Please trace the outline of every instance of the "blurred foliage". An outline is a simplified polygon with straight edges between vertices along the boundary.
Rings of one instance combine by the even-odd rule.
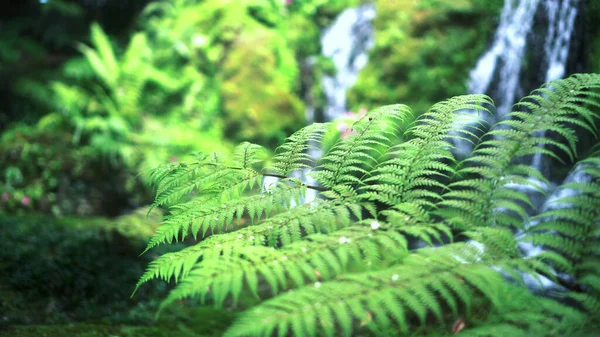
[[[435,102],[448,97],[465,93],[470,69],[473,68],[479,56],[483,53],[497,23],[503,1],[473,0],[427,0],[419,1],[381,0],[376,2],[377,15],[373,22],[375,29],[375,44],[369,55],[369,62],[359,75],[357,83],[350,91],[348,97],[349,108],[355,111],[361,107],[373,107],[388,104],[392,102],[401,102],[411,105],[417,113],[422,113]]]
[[[96,214],[116,215],[126,209],[144,201],[145,189],[133,178],[135,173],[118,167],[98,156],[91,146],[77,146],[71,142],[72,133],[65,131],[48,132],[35,126],[20,125],[3,133],[0,138],[0,162],[8,164],[0,168],[0,189],[2,196],[0,203],[0,211],[24,213],[35,210],[56,215],[71,214],[85,215]]]
[[[287,129],[302,122],[302,103],[293,91],[297,78],[296,62],[293,51],[286,43],[285,30],[279,25],[284,16],[283,8],[274,1],[202,1],[177,0],[168,2],[156,2],[147,7],[142,18],[156,54],[156,63],[176,77],[192,77],[190,89],[196,98],[184,100],[190,114],[201,114],[211,123],[219,113],[223,124],[233,139],[250,139],[263,142],[279,138],[279,128]],[[279,119],[278,125],[269,125],[264,122]]]
[[[221,113],[227,137],[235,141],[248,140],[265,144],[273,144],[282,140],[288,132],[304,124],[304,109],[299,62],[304,57],[321,53],[319,40],[321,30],[336,14],[354,1],[291,1],[287,4],[281,1],[271,0],[267,1],[257,0],[231,1],[209,0],[205,1],[176,0],[151,3],[146,9],[141,19],[155,50],[157,63],[164,69],[186,73],[196,73],[195,93],[202,96],[196,102],[203,105],[206,114],[213,115]],[[180,66],[176,61],[185,64]]]
[[[194,151],[230,152],[232,142],[247,140],[265,144],[278,143],[292,130],[304,125],[304,96],[313,89],[302,84],[301,59],[320,52],[320,31],[344,8],[356,2],[349,0],[326,1],[320,0],[283,2],[277,1],[164,0],[150,2],[140,13],[137,32],[129,33],[127,44],[109,36],[98,23],[91,24],[89,43],[75,43],[79,39],[67,34],[68,43],[57,43],[62,49],[70,43],[70,55],[53,60],[46,55],[53,45],[31,33],[23,45],[16,42],[23,32],[17,29],[5,31],[0,39],[6,48],[0,53],[0,76],[13,76],[16,80],[11,95],[20,99],[0,110],[1,120],[12,121],[10,129],[1,139],[0,156],[13,164],[0,168],[0,192],[9,195],[0,205],[2,211],[35,210],[63,214],[117,214],[144,201],[147,193],[135,180],[135,174]],[[88,12],[76,1],[50,0],[40,9],[66,20],[80,20]],[[22,56],[32,54],[39,60],[52,61],[53,67],[41,73],[36,69],[13,71]],[[21,25],[28,33],[35,24],[30,19],[26,25],[20,17],[7,22],[6,27]],[[111,202],[111,207],[100,204]]]
[[[62,73],[59,69],[60,65],[78,54],[73,47],[75,41],[83,41],[88,39],[89,26],[92,21],[99,21],[109,32],[122,40],[128,36],[132,20],[149,0],[83,0],[10,0],[0,2],[0,77],[4,80],[0,81],[0,130],[6,128],[13,121],[35,122],[37,118],[47,113],[47,107],[53,100],[50,89],[46,85],[48,81],[62,78]]]
[[[218,128],[218,124],[195,107],[184,103],[195,100],[193,86],[196,82],[194,72],[177,76],[154,65],[152,51],[145,34],[137,32],[119,58],[108,37],[98,25],[94,24],[91,29],[92,47],[80,44],[79,48],[86,59],[75,59],[64,64],[64,78],[73,80],[73,84],[69,85],[62,81],[52,83],[56,112],[45,115],[38,124],[41,128],[74,130],[72,142],[77,145],[87,145],[114,161],[121,159],[127,167],[134,168],[141,162],[141,167],[151,167],[166,160],[172,154],[187,153],[193,150],[216,148],[225,151],[227,147]],[[174,132],[174,129],[187,130],[182,132]]]

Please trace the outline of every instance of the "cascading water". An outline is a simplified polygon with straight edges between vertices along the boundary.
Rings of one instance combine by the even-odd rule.
[[[359,7],[347,9],[339,15],[331,27],[327,28],[321,38],[322,54],[332,59],[335,65],[336,71],[335,76],[324,76],[323,81],[323,86],[327,99],[327,105],[324,112],[324,117],[328,122],[342,116],[346,111],[346,91],[353,86],[356,81],[359,71],[367,64],[367,51],[373,46],[373,30],[371,26],[371,22],[375,16],[375,7],[371,4],[366,4]]]
[[[375,16],[375,7],[371,4],[365,4],[359,7],[347,9],[340,14],[329,28],[325,30],[321,38],[322,55],[332,59],[336,70],[335,76],[325,76],[322,80],[323,86],[327,101],[323,116],[326,122],[343,116],[346,112],[346,91],[353,86],[356,81],[359,71],[367,64],[367,53],[373,44],[373,31],[371,22]],[[314,200],[317,194],[315,190],[308,190],[305,198],[306,202]],[[308,152],[314,159],[319,157],[323,154],[314,147]],[[307,113],[308,122],[315,122],[313,108],[308,108]],[[302,179],[309,184],[313,185],[317,183],[304,172]]]
[[[577,12],[577,0],[505,0],[498,28],[491,47],[479,60],[476,66],[470,74],[469,93],[483,93],[491,95],[497,103],[496,116],[494,122],[499,120],[508,113],[520,91],[528,92],[531,88],[520,88],[521,68],[523,58],[527,51],[527,44],[528,36],[534,33],[532,29],[536,12],[541,6],[547,21],[547,25],[544,40],[544,60],[537,61],[545,65],[543,82],[548,82],[565,76],[570,42],[573,34]],[[543,173],[548,174],[542,154],[536,154],[532,160],[532,165]],[[470,153],[470,146],[464,142],[458,144],[462,153]],[[543,83],[536,83],[535,88]]]
[[[504,116],[509,110],[514,101],[519,89],[519,81],[523,57],[527,44],[527,36],[531,31],[536,11],[540,0],[523,0],[516,2],[512,0],[505,0],[501,15],[500,22],[496,32],[492,46],[479,60],[476,66],[470,74],[469,92],[475,94],[491,94],[497,104],[497,118]],[[498,77],[497,88],[491,88],[492,81]],[[490,89],[497,91],[498,95],[492,93]]]
[[[544,59],[536,61],[544,65],[542,82],[546,82],[565,77],[570,42],[574,31],[575,21],[577,14],[577,0],[505,0],[499,25],[492,46],[480,59],[470,75],[469,92],[474,93],[482,93],[491,95],[497,103],[497,111],[493,123],[503,118],[509,111],[520,91],[527,92],[543,83],[533,83],[534,88],[520,88],[521,68],[524,56],[527,52],[527,42],[534,32],[531,28],[535,25],[534,18],[547,18],[547,24],[544,38]],[[568,195],[574,191],[565,189],[550,191],[548,199],[539,201],[541,213],[551,207],[551,202],[562,196]],[[546,175],[549,175],[543,155],[539,154],[533,157],[531,165]],[[523,243],[520,246],[528,257],[541,253],[543,248]],[[584,181],[586,177],[576,169],[565,179],[564,183]],[[542,287],[546,288],[554,285],[550,280],[542,278]],[[534,280],[526,280],[530,287],[535,288],[539,286]],[[514,189],[527,190],[525,186],[515,184]],[[535,15],[538,10],[543,10],[542,16]],[[529,226],[536,226],[535,222]]]
[[[548,82],[565,76],[570,42],[573,34],[577,12],[577,0],[505,0],[499,24],[491,48],[478,60],[476,67],[470,72],[469,92],[492,95],[497,105],[496,114],[494,122],[499,120],[508,113],[520,91],[527,92],[533,88],[520,88],[521,70],[524,56],[527,51],[527,44],[528,36],[534,33],[532,29],[536,12],[541,6],[547,19],[547,26],[544,41],[544,60],[538,61],[545,64],[545,75],[542,82]],[[542,154],[534,155],[532,165],[543,172],[544,164]],[[461,152],[466,153],[470,152],[470,148],[463,148]],[[468,144],[458,144],[459,146],[468,147]],[[535,83],[535,88],[543,83]]]
[[[547,34],[544,45],[544,49],[547,62],[547,69],[545,78],[545,82],[547,82],[564,77],[566,70],[566,66],[571,38],[574,28],[575,18],[577,14],[577,8],[574,4],[575,0],[564,0],[560,3],[555,0],[545,0],[543,3],[549,18]],[[538,153],[533,156],[532,165],[542,172],[545,173],[542,153]]]
[[[325,76],[322,81],[327,103],[324,109],[323,120],[315,120],[315,107],[309,105],[306,111],[308,123],[331,121],[346,114],[346,91],[353,86],[356,81],[359,72],[367,63],[367,52],[373,45],[374,41],[371,23],[376,15],[374,4],[365,4],[358,7],[346,9],[336,18],[332,25],[323,32],[321,39],[322,55],[332,59],[337,73],[333,76]],[[308,189],[303,202],[310,202],[316,198],[316,191]],[[307,172],[301,172],[298,177],[311,186],[317,183],[307,176]],[[313,148],[308,152],[314,159],[322,155],[317,149]],[[274,178],[266,177],[262,185],[267,186],[275,181]]]
[[[565,77],[570,41],[573,33],[575,20],[577,13],[576,0],[564,0],[561,2],[554,0],[545,0],[543,4],[548,16],[548,27],[544,45],[544,49],[547,65],[547,70],[545,76],[545,83],[557,79]],[[575,195],[577,191],[570,189],[555,189],[548,196],[541,206],[539,212],[542,213],[550,209],[565,207],[565,205],[555,203],[556,200],[566,197]],[[574,182],[582,182],[589,181],[589,177],[578,165],[564,180],[561,185],[563,185]],[[541,153],[536,153],[533,158],[531,165],[546,175],[549,175],[547,165]],[[530,257],[539,254],[544,250],[540,247],[529,244],[521,244],[521,249]],[[554,285],[549,279],[542,278],[542,287],[547,288]],[[536,226],[539,220],[530,224],[529,226]],[[530,285],[534,285],[534,280],[528,280]]]
[[[545,83],[556,79],[561,78],[565,75],[570,42],[573,33],[575,20],[577,13],[576,0],[564,0],[560,3],[555,0],[545,0],[544,5],[549,19],[548,28],[544,48],[546,57],[548,62]]]
[[[507,114],[516,97],[519,90],[519,86],[523,56],[526,50],[528,34],[532,31],[535,14],[540,0],[523,0],[517,1],[505,0],[500,19],[491,47],[480,57],[474,69],[470,72],[468,88],[468,92],[472,94],[487,94],[493,98],[496,103],[496,113],[495,118],[483,117],[492,124]],[[466,156],[472,151],[472,144],[464,140],[452,139],[458,156]],[[477,112],[470,110],[462,113],[477,118]]]

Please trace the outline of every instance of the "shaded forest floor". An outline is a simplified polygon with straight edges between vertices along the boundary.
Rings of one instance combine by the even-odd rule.
[[[0,216],[0,336],[22,337],[29,336],[109,336],[113,337],[162,336],[221,336],[234,315],[226,311],[180,303],[163,313],[158,320],[153,319],[158,305],[167,292],[167,285],[163,282],[152,282],[141,288],[134,298],[129,298],[134,286],[149,262],[164,251],[151,252],[139,257],[153,230],[144,216],[138,215],[112,220],[97,218],[73,218],[57,219],[39,216],[15,217]]]

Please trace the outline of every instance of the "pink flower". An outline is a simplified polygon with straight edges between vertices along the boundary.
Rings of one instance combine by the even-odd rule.
[[[355,133],[353,129],[348,127],[342,132],[342,134],[340,136],[342,139],[345,138],[350,135]]]
[[[28,196],[24,196],[21,201],[24,206],[28,206],[29,205],[31,201],[29,197]]]
[[[350,119],[350,124],[353,124],[354,122],[359,120],[366,115],[368,111],[365,107],[361,107],[357,113],[350,111],[349,111],[345,113],[346,117]],[[349,127],[344,123],[342,123],[338,125],[338,129],[341,133],[342,131],[341,138],[344,138],[356,132],[351,128],[353,127]]]
[[[293,0],[285,0],[285,4],[288,6],[292,4],[293,2]]]
[[[10,197],[10,195],[6,192],[2,194],[2,200],[4,201],[8,201]]]

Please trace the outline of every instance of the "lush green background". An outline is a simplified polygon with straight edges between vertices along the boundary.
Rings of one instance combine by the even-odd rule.
[[[218,336],[233,314],[182,305],[157,322],[152,319],[159,299],[166,293],[165,284],[155,284],[129,300],[132,287],[153,255],[138,257],[158,221],[157,216],[145,217],[144,207],[152,200],[152,190],[139,173],[195,151],[231,151],[232,145],[245,140],[273,147],[292,131],[304,125],[307,101],[321,109],[326,105],[319,76],[333,73],[331,61],[321,56],[320,34],[343,9],[361,3],[357,0],[314,0],[292,1],[264,0],[148,1],[11,0],[0,3],[0,243],[0,336],[192,336],[199,332],[208,336]],[[355,86],[348,93],[350,111],[393,103],[407,103],[420,113],[434,102],[465,92],[469,71],[486,48],[495,30],[502,1],[470,0],[376,1],[375,44]],[[588,1],[584,34],[587,50],[586,71],[600,71],[599,59],[590,56],[600,53],[600,8],[597,1]],[[308,56],[317,60],[310,70],[303,66]]]

